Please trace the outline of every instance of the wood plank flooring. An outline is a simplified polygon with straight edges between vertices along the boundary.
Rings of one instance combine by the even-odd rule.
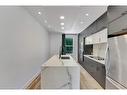
[[[81,69],[80,74],[80,89],[103,89],[99,84],[87,71],[81,66],[80,67],[80,71]]]
[[[87,71],[81,66],[79,67],[81,67],[80,71],[81,69],[80,74],[80,89],[103,89],[99,84]],[[33,89],[31,90],[36,89],[41,89],[41,80],[40,82],[41,78],[41,75],[39,74],[33,81],[26,89]]]
[[[39,74],[28,86],[26,89],[41,89],[41,74]]]

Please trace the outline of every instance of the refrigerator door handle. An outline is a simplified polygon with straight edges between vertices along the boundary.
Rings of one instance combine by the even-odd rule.
[[[105,63],[106,73],[107,75],[107,66],[108,62],[107,64],[108,60],[108,46],[106,50],[106,54]]]
[[[106,57],[106,76],[108,74],[110,67],[110,50],[108,46]]]

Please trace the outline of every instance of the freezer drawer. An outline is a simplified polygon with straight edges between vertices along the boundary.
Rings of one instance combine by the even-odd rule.
[[[125,88],[118,83],[111,79],[112,78],[106,77],[106,89],[127,89]]]

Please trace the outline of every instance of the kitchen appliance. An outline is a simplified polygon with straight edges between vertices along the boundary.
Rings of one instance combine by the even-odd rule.
[[[106,65],[106,89],[127,89],[127,33],[125,34],[121,34],[110,36],[109,35],[108,42],[107,58],[106,62],[107,60]]]

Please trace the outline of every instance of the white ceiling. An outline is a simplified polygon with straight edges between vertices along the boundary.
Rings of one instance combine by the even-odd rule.
[[[28,6],[30,7],[25,7],[29,12],[32,15],[43,25],[45,26],[48,31],[53,32],[58,32],[70,34],[75,34],[79,33],[89,26],[89,25],[102,15],[103,13],[107,11],[107,6]],[[64,23],[64,28],[62,31],[61,27],[63,27],[59,24],[62,22]],[[60,17],[60,16],[64,16],[65,18],[61,20]],[[41,14],[38,14],[38,12],[41,12]],[[85,15],[88,14],[88,16]]]

